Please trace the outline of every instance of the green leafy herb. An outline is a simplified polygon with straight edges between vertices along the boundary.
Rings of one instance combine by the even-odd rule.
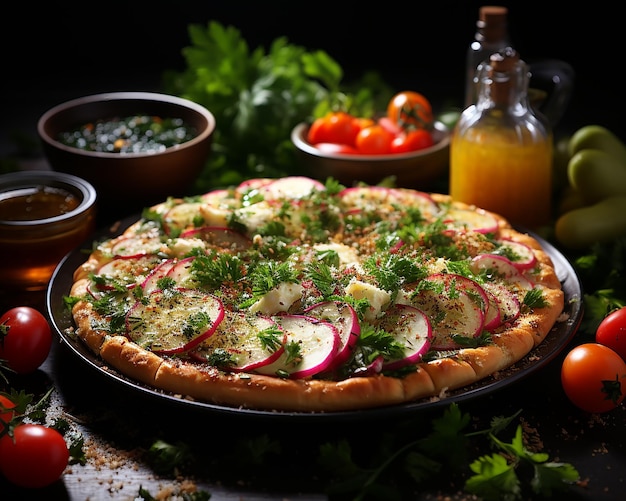
[[[212,21],[206,26],[191,24],[188,28],[191,45],[181,50],[187,64],[182,72],[168,71],[163,74],[163,85],[165,92],[184,97],[205,106],[214,114],[218,126],[214,133],[212,154],[196,185],[199,194],[212,188],[230,186],[252,177],[280,177],[291,174],[302,174],[302,166],[297,162],[295,148],[290,140],[291,130],[300,122],[307,121],[332,109],[343,108],[370,117],[375,109],[383,109],[383,104],[374,104],[376,94],[379,103],[386,103],[393,93],[376,75],[367,75],[367,85],[355,86],[359,92],[351,93],[341,88],[343,71],[339,64],[324,51],[310,51],[303,47],[289,43],[285,36],[275,39],[267,50],[263,47],[251,48],[236,28]]]
[[[541,289],[535,287],[527,292],[524,297],[523,304],[527,307],[531,309],[536,308],[540,308],[548,306],[548,302],[545,298]]]
[[[491,433],[489,438],[505,454],[495,454],[483,456],[471,463],[470,468],[474,474],[465,484],[465,489],[469,492],[480,496],[486,501],[508,499],[522,499],[523,485],[529,485],[533,494],[549,498],[556,491],[563,491],[568,489],[570,485],[579,479],[579,474],[571,464],[548,461],[549,457],[546,453],[529,451],[523,444],[521,424],[517,426],[515,435],[511,442],[504,442]],[[520,478],[522,466],[529,466],[532,473],[529,483],[523,484]]]

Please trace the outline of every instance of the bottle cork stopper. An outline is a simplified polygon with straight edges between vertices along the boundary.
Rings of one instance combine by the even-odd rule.
[[[479,11],[479,15],[478,26],[483,27],[489,25],[493,26],[506,24],[506,20],[508,12],[507,7],[501,6],[488,5],[480,7]]]

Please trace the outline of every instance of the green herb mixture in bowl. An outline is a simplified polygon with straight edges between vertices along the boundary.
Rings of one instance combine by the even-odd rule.
[[[188,195],[210,156],[216,121],[212,113],[203,106],[192,101],[171,95],[147,92],[113,92],[82,97],[55,106],[39,118],[38,131],[47,160],[53,170],[76,175],[90,182],[98,193],[98,208],[105,218],[130,215],[169,197],[182,197]]]

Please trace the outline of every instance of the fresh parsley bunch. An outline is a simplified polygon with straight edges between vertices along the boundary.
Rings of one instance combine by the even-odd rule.
[[[354,92],[342,87],[343,70],[335,60],[322,50],[310,51],[303,47],[289,43],[285,37],[275,38],[267,52],[262,46],[252,50],[236,28],[211,21],[206,27],[192,23],[188,28],[192,45],[181,49],[187,65],[181,73],[170,69],[163,74],[163,87],[166,92],[186,98],[204,106],[214,114],[217,125],[213,140],[213,149],[205,170],[196,183],[198,193],[237,184],[252,177],[279,177],[296,174],[311,175],[302,171],[295,158],[295,149],[290,139],[291,130],[300,122],[308,121],[330,110],[340,109],[357,113],[363,116],[372,116],[379,103],[386,103],[391,94],[390,89],[374,74],[365,75],[360,82],[353,84]]]

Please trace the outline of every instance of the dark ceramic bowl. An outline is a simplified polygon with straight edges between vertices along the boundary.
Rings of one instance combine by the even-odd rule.
[[[370,184],[377,184],[386,177],[395,176],[397,186],[419,189],[428,189],[433,181],[446,175],[449,161],[450,130],[441,122],[435,122],[433,136],[435,142],[433,146],[418,151],[398,154],[374,155],[344,154],[321,151],[306,141],[309,124],[300,122],[292,131],[291,139],[295,146],[304,169],[313,176],[321,180],[332,177],[348,187],[360,181]]]
[[[210,111],[192,101],[169,95],[147,92],[114,92],[83,97],[66,102],[54,107],[42,115],[38,122],[38,133],[42,142],[44,152],[53,170],[76,175],[90,182],[98,193],[99,214],[124,216],[165,200],[169,196],[177,197],[186,196],[206,163],[210,153],[213,133],[216,126],[214,117]],[[154,153],[136,153],[94,152],[63,144],[59,139],[62,133],[74,130],[84,124],[136,115],[142,115],[181,119],[196,131],[195,138]]]

